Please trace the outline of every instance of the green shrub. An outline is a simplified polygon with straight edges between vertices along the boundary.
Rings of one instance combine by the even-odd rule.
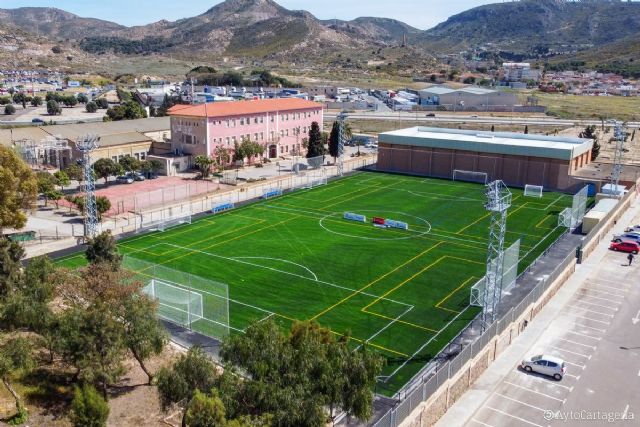
[[[81,387],[75,387],[74,396],[71,406],[71,420],[74,426],[79,427],[101,427],[106,426],[106,422],[109,414],[109,408],[108,404],[102,396],[97,392],[93,386],[86,384]]]
[[[11,115],[15,113],[16,111],[15,107],[13,105],[9,104],[7,106],[6,104],[4,111],[5,115]]]

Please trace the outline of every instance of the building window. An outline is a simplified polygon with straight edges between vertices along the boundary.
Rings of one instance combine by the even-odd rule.
[[[241,118],[240,120],[240,124],[241,126],[245,124],[244,122],[244,118]]]
[[[273,124],[274,120],[274,117],[276,117],[272,115],[270,118],[270,120]]]
[[[254,123],[257,124],[258,122],[258,117],[256,117],[258,116],[254,117]]]
[[[264,117],[262,116],[261,115],[259,119],[261,124],[264,122]]]
[[[260,140],[264,140],[264,132],[261,132],[260,135]]]
[[[286,129],[285,133],[288,138],[289,135],[289,129]]]
[[[146,158],[146,154],[145,152],[141,152],[140,154],[139,152],[140,158],[140,160],[145,160]]]
[[[117,162],[118,160],[118,156],[112,156],[111,158],[113,162]]]
[[[231,137],[226,137],[226,140],[227,146],[230,146],[231,139],[229,138]]]
[[[234,118],[232,121],[232,127],[235,127],[236,125],[236,121]]]
[[[258,141],[258,133],[255,133],[254,136],[254,140],[257,141]]]

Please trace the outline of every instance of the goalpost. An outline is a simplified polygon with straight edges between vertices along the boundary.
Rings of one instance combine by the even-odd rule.
[[[186,327],[191,327],[192,323],[204,317],[203,306],[203,298],[202,294],[179,286],[163,280],[153,278],[149,282],[143,289],[146,294],[153,299],[158,301],[158,316],[170,322]]]
[[[462,170],[457,170],[457,169],[453,171],[452,179],[455,181],[461,181],[478,183],[486,185],[489,181],[488,173],[482,172],[470,171]]]
[[[541,198],[543,195],[543,186],[533,185],[526,184],[525,187],[524,192],[524,196],[527,197],[536,197]]]

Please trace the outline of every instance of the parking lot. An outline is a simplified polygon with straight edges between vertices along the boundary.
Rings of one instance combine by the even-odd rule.
[[[605,238],[598,249],[577,271],[574,276],[541,313],[514,342],[479,379],[469,392],[454,405],[437,425],[447,427],[456,425],[498,427],[507,426],[527,426],[640,425],[640,329],[640,267],[637,261],[628,267],[627,255],[607,250],[609,241]],[[526,372],[519,366],[522,358],[542,354],[563,359],[567,368],[566,374],[560,382],[540,374]]]

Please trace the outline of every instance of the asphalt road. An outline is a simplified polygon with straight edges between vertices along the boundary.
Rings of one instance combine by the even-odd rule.
[[[425,112],[391,112],[365,112],[349,113],[348,117],[352,119],[365,120],[381,120],[415,122],[431,122],[436,123],[440,122],[451,123],[470,123],[485,124],[556,126],[578,126],[582,127],[590,125],[601,126],[600,120],[572,120],[549,118],[538,116],[528,117],[524,116],[520,117],[502,117],[484,116],[481,114],[459,115],[435,113],[436,117],[427,117]],[[336,112],[326,111],[324,115],[326,119],[334,119],[337,113]],[[629,122],[628,126],[632,128],[640,128],[640,122]]]
[[[640,262],[627,266],[626,254],[608,251],[608,240],[604,239],[600,246],[584,264],[579,266],[573,276],[519,337],[498,358],[493,364],[439,422],[438,426],[502,427],[519,426],[547,427],[552,426],[616,425],[625,426],[640,425]],[[529,374],[518,368],[522,358],[543,353],[562,358],[567,365],[567,373],[561,381],[536,374]],[[625,216],[626,222],[638,222],[640,209],[640,204]],[[624,222],[619,220],[618,229],[622,229]]]

